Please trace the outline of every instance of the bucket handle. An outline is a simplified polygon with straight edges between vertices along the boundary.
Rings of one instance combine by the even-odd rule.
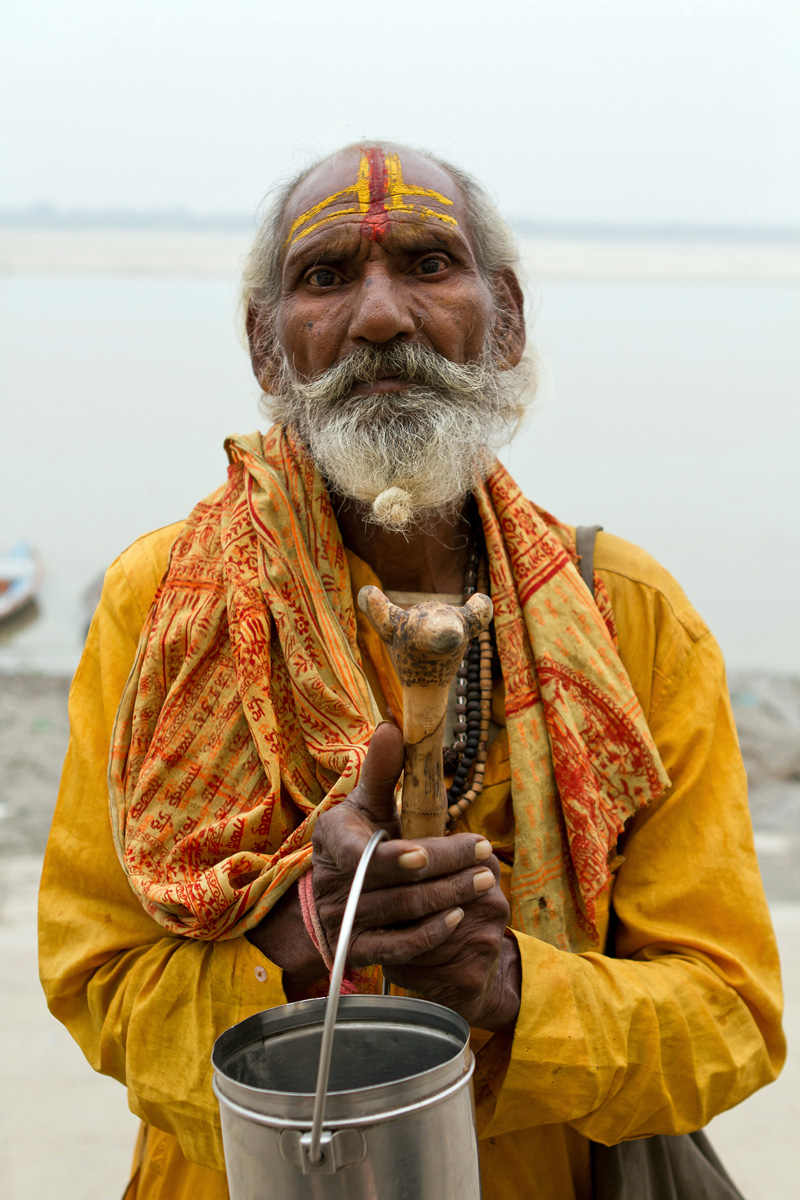
[[[373,853],[380,841],[389,838],[386,830],[378,829],[372,835],[364,850],[353,878],[341,925],[331,976],[321,1043],[311,1134],[306,1153],[310,1165],[317,1166],[323,1158],[321,1148],[324,1116],[331,1061],[332,1049],[342,981],[356,912],[368,866]]]

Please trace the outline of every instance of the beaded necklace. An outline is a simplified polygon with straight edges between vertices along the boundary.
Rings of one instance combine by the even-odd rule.
[[[489,737],[492,694],[492,662],[493,652],[491,632],[487,629],[470,642],[465,658],[461,660],[456,675],[454,745],[443,749],[444,772],[453,776],[447,795],[449,828],[453,828],[460,817],[482,792]],[[464,603],[477,591],[488,594],[488,571],[485,559],[476,546],[470,554],[465,572]],[[472,780],[468,787],[467,780],[472,769]]]

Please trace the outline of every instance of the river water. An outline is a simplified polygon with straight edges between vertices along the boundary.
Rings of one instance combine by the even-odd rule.
[[[584,280],[557,277],[535,280],[532,323],[546,377],[532,419],[504,459],[529,495],[565,520],[598,524],[649,549],[677,577],[719,639],[730,665],[800,672],[800,575],[798,457],[800,450],[800,286],[795,282],[726,282],[646,279]],[[48,571],[36,612],[0,630],[0,669],[70,673],[78,660],[83,630],[82,593],[99,572],[140,533],[182,517],[225,476],[224,436],[258,426],[257,390],[235,328],[235,276],[62,271],[8,274],[0,279],[0,384],[3,412],[0,440],[0,549],[22,537],[40,549]]]

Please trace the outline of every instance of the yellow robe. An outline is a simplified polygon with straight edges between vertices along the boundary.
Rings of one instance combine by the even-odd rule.
[[[570,954],[517,932],[523,971],[522,1002],[514,1039],[475,1031],[477,1108],[484,1200],[590,1200],[589,1143],[696,1129],[776,1076],[784,1056],[777,950],[755,858],[744,776],[718,646],[673,580],[646,553],[608,534],[599,535],[595,565],[609,592],[619,628],[620,652],[673,785],[668,793],[632,821],[614,878],[613,903],[619,920],[616,961],[596,953]],[[42,878],[40,917],[41,977],[51,1011],[68,1027],[94,1068],[127,1084],[130,1109],[144,1121],[128,1200],[222,1200],[227,1196],[216,1102],[210,1088],[209,1050],[220,1032],[255,1012],[285,1002],[280,971],[244,938],[214,943],[168,936],[145,912],[128,885],[111,841],[106,773],[113,719],[145,619],[179,524],[141,538],[111,566],[70,695],[71,740]],[[513,851],[513,822],[508,783],[503,784],[501,732],[495,752],[496,780],[469,812],[461,827],[484,833],[507,858]],[[606,925],[609,892],[598,915]]]

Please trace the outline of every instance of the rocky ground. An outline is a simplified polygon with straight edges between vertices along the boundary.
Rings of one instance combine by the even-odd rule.
[[[732,672],[730,680],[732,702],[749,783],[750,805],[762,873],[770,901],[800,901],[800,876],[796,866],[800,849],[800,678],[766,672]]]
[[[734,712],[750,784],[751,809],[755,828],[765,830],[792,830],[800,832],[800,678],[752,671],[731,673],[730,683]]]
[[[0,856],[42,853],[46,842],[69,734],[67,713],[68,679],[18,675],[0,675]]]

